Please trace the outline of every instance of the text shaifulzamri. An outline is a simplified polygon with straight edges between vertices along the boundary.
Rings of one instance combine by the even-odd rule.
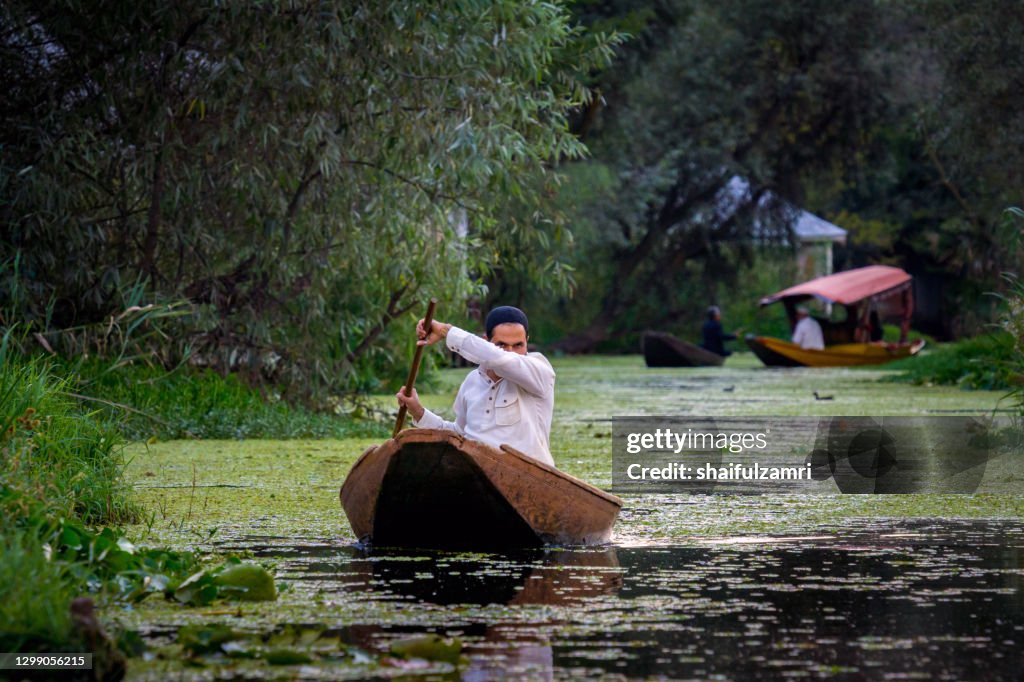
[[[708,481],[773,480],[812,480],[812,472],[810,463],[799,466],[763,466],[758,463],[749,464],[731,463],[717,467],[710,463],[694,466],[673,462],[668,464],[656,467],[644,466],[638,463],[630,464],[626,469],[626,476],[632,480],[670,480],[683,481],[687,480]]]

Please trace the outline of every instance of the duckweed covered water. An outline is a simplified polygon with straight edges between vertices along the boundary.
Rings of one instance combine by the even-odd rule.
[[[136,448],[132,469],[142,500],[153,513],[148,540],[221,553],[246,552],[274,568],[281,592],[277,602],[187,609],[153,599],[131,611],[107,614],[140,631],[151,646],[150,660],[133,662],[132,675],[140,679],[237,677],[305,679],[385,677],[453,679],[1014,679],[1024,636],[1024,500],[1014,496],[831,496],[827,497],[635,496],[627,498],[613,546],[594,550],[561,549],[504,555],[449,554],[418,551],[367,551],[357,547],[338,504],[337,489],[352,462],[371,441],[312,441],[174,442]],[[724,415],[981,413],[998,407],[998,394],[875,383],[879,370],[763,370],[742,358],[721,369],[647,370],[634,358],[556,360],[558,389],[553,451],[560,468],[604,486],[610,484],[610,420],[613,415],[648,414]],[[282,665],[206,652],[186,662],[177,631],[185,625],[226,625],[247,638],[245,646],[283,647]],[[462,645],[461,663],[394,658],[390,643],[429,632]],[[465,370],[450,370],[427,405],[446,411]],[[832,401],[815,401],[813,391],[834,396]]]

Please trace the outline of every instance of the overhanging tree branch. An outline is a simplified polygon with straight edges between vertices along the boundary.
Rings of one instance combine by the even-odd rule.
[[[391,293],[386,309],[380,320],[371,327],[358,345],[345,356],[348,362],[354,364],[359,357],[368,350],[380,335],[395,318],[400,316],[412,309],[417,301],[412,301],[403,306],[399,303],[409,288],[409,283]]]

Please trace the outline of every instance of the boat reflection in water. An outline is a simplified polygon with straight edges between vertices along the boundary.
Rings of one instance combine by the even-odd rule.
[[[470,663],[460,671],[462,680],[507,679],[551,679],[554,667],[552,647],[544,633],[560,625],[557,611],[547,613],[542,622],[523,619],[524,611],[503,611],[496,617],[490,605],[522,607],[540,606],[569,607],[616,593],[622,588],[624,571],[620,566],[615,548],[587,549],[566,549],[551,548],[511,554],[487,555],[428,553],[380,549],[365,552],[350,562],[345,582],[386,599],[399,599],[450,607],[466,606],[467,610],[482,609],[480,622],[470,616],[456,627],[465,643],[464,651]],[[384,628],[380,626],[355,626],[350,631],[360,645],[370,650],[387,650],[387,641],[422,633],[424,628]]]

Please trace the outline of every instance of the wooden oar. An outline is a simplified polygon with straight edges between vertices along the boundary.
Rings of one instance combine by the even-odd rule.
[[[403,392],[405,396],[410,396],[418,373],[425,345],[417,345],[412,364]],[[426,314],[424,318],[424,328],[429,335],[437,300],[432,297],[429,302]],[[403,404],[400,408],[398,414],[392,437],[397,437],[403,426],[407,411],[407,407]]]

